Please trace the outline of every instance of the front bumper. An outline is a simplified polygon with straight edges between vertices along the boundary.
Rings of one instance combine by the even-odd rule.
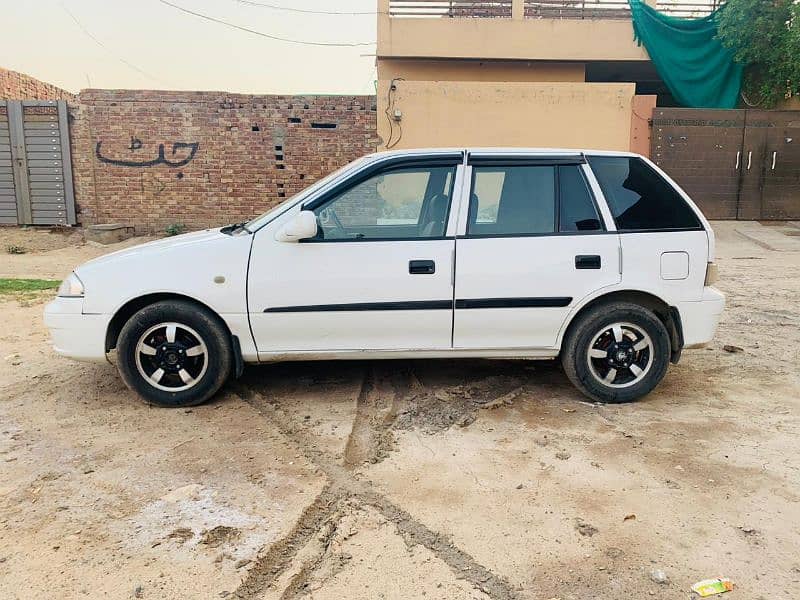
[[[110,315],[96,314],[82,314],[83,298],[66,298],[58,297],[45,306],[44,317],[44,324],[50,330],[51,341],[55,351],[60,355],[80,361],[99,362],[105,362],[105,338],[110,319]]]
[[[725,305],[725,296],[715,288],[708,286],[704,288],[701,301],[680,302],[677,306],[681,317],[684,341],[684,348],[702,347],[710,342],[713,338]]]

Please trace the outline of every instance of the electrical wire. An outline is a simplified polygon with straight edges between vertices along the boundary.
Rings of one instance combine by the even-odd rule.
[[[203,19],[235,29],[263,37],[273,40],[302,45],[330,47],[349,47],[370,46],[375,44],[375,42],[356,42],[350,43],[328,42],[321,42],[298,40],[267,34],[262,32],[237,25],[200,13],[196,12],[164,0],[159,0],[159,2],[183,12],[194,16]]]
[[[394,132],[393,134],[394,127],[393,118],[389,113],[394,109],[396,98],[395,91],[396,93],[396,81],[404,81],[404,78],[400,77],[399,78],[395,78],[390,81],[387,97],[387,106],[384,113],[389,123],[390,132],[389,137],[385,145],[386,149],[389,150],[395,147],[400,141],[402,137],[402,124],[398,121],[399,134],[397,139],[392,143]]]
[[[67,7],[63,1],[60,3],[61,7],[70,17],[81,30],[88,37],[109,54],[120,62],[147,78],[160,83],[163,83],[163,81],[152,75],[121,57],[117,55],[100,40],[91,33]]]
[[[387,100],[386,107],[384,113],[389,125],[389,135],[388,139],[385,143],[385,147],[388,149],[393,137],[393,123],[389,113],[392,105],[392,90],[396,81],[392,79],[389,85],[387,96]]]
[[[384,11],[333,11],[306,9],[296,8],[283,6],[262,2],[258,2],[251,0],[233,0],[238,3],[250,6],[282,11],[309,14],[332,15],[367,15],[390,14]]]

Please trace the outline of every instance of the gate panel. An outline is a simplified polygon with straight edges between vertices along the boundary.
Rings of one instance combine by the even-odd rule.
[[[776,111],[770,113],[770,125],[766,133],[763,169],[764,173],[762,191],[762,219],[791,220],[800,219],[800,112]]]
[[[689,193],[709,218],[758,220],[763,219],[786,220],[800,219],[800,111],[744,110],[713,110],[657,108],[654,113],[651,157]]]
[[[757,220],[762,218],[762,191],[765,173],[764,168],[766,140],[769,124],[769,112],[765,111],[748,109],[746,113],[744,135],[742,170],[740,184],[738,218],[745,220]]]
[[[671,176],[690,196],[698,205],[707,217],[713,219],[737,219],[737,206],[739,183],[739,173],[742,166],[742,137],[745,115],[743,110],[705,110],[670,108],[656,108],[654,112],[651,159]]]
[[[0,109],[4,109],[0,115],[0,223],[50,225],[71,225],[76,223],[69,142],[67,107],[65,101],[0,101]]]
[[[50,174],[59,176],[52,180],[42,180],[42,175],[28,172],[31,210],[31,224],[67,224],[67,209],[65,191],[65,170],[58,110],[57,105],[24,104],[24,121],[26,158],[29,168],[44,167],[54,169]]]
[[[6,104],[4,101],[0,101],[0,224],[13,224],[17,223],[17,213],[13,170],[11,156],[11,145]]]
[[[32,219],[30,203],[30,193],[27,175],[27,167],[24,138],[22,106],[20,102],[8,101],[7,106],[7,112],[11,145],[11,156],[13,173],[15,185],[15,195],[17,223],[24,224],[32,224]]]

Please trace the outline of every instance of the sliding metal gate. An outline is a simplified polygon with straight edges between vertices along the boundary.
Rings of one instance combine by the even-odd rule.
[[[0,224],[67,225],[74,225],[76,221],[69,139],[67,107],[65,101],[0,101]]]

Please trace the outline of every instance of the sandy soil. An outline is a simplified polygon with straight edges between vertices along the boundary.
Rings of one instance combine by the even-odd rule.
[[[800,411],[800,237],[754,224],[718,223],[720,285],[730,300],[716,339],[709,349],[688,351],[653,395],[630,406],[600,406],[584,402],[555,366],[545,363],[501,361],[424,361],[285,364],[250,368],[212,403],[186,411],[149,408],[125,388],[112,365],[80,365],[53,355],[40,318],[46,295],[32,301],[0,300],[0,510],[0,598],[392,598],[560,599],[689,598],[693,581],[723,575],[737,582],[731,599],[794,599],[800,586],[800,460],[797,450]],[[62,277],[79,261],[112,249],[69,245],[0,258],[0,276]],[[14,230],[14,243],[34,248],[27,238],[49,235]],[[0,247],[12,244],[0,229]]]
[[[0,227],[0,278],[22,278],[63,279],[77,266],[93,258],[145,242],[156,238],[140,237],[132,238],[119,243],[108,245],[86,242],[80,229],[32,227],[24,228]],[[9,248],[14,248],[14,253],[9,252]]]

